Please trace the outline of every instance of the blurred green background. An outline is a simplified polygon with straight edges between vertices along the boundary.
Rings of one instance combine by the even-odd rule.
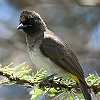
[[[82,66],[86,76],[90,73],[93,74],[100,75],[100,8],[99,3],[100,5],[100,0],[0,0],[0,62],[2,65],[6,65],[11,63],[12,62],[13,62],[15,66],[23,62],[27,62],[27,64],[34,70],[32,71],[36,71],[36,66],[32,64],[29,57],[25,40],[25,35],[23,31],[18,31],[16,28],[19,23],[19,17],[21,12],[25,9],[34,10],[39,13],[46,23],[48,28],[52,31],[56,33],[58,35],[67,43],[68,43],[77,56]],[[3,86],[0,86],[0,100],[29,100],[30,96],[29,97],[28,92],[29,90],[20,86],[20,87],[16,85],[7,87]]]

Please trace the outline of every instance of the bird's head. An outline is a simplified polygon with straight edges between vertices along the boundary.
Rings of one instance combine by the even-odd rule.
[[[44,21],[42,19],[39,14],[34,11],[31,11],[25,10],[21,13],[20,18],[20,22],[17,28],[18,29],[22,29],[27,33],[33,33],[39,31],[45,31],[46,29],[46,25]]]

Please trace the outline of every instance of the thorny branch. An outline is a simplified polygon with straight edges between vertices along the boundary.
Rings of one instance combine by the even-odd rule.
[[[67,88],[69,90],[72,88],[78,89],[79,87],[77,83],[73,85],[69,85],[69,86],[65,84],[61,84],[60,82],[56,82],[52,80],[54,79],[45,81],[44,80],[36,82],[31,82],[26,79],[21,79],[17,77],[11,77],[14,76],[7,73],[3,73],[5,72],[0,71],[0,76],[4,76],[4,77],[8,78],[9,81],[13,83],[20,84],[18,85],[23,85],[27,84],[32,86],[36,86],[34,85],[39,84],[40,88],[43,87],[45,87],[56,88],[54,89],[59,88]],[[92,89],[95,93],[100,92],[100,84],[97,85],[89,86],[89,89]]]

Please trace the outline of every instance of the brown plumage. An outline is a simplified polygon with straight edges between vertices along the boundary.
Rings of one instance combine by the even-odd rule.
[[[88,91],[87,87],[88,87],[85,81],[84,74],[84,73],[79,63],[77,58],[71,50],[68,45],[61,40],[60,37],[59,37],[52,32],[48,30],[45,23],[42,19],[39,14],[34,11],[30,11],[26,10],[21,13],[20,20],[20,26],[19,24],[18,29],[23,29],[26,34],[27,40],[27,44],[29,49],[29,53],[32,61],[37,67],[37,68],[41,68],[43,67],[47,70],[48,74],[52,74],[57,73],[59,75],[66,75],[70,73],[75,76],[78,80],[80,87],[86,100],[91,100],[91,97]]]

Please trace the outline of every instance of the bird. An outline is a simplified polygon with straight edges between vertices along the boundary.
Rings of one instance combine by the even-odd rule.
[[[33,63],[34,64],[35,64],[38,69],[39,69],[43,68],[47,70],[47,74],[49,75],[52,74],[57,73],[58,76],[62,76],[63,77],[69,75],[76,81],[77,81],[81,89],[84,96],[85,100],[92,100],[91,97],[91,96],[88,90],[88,86],[85,80],[84,73],[82,68],[77,57],[76,56],[67,44],[57,35],[48,29],[47,26],[42,18],[37,12],[28,10],[23,10],[21,13],[19,20],[19,24],[17,28],[18,30],[21,29],[25,32],[26,36],[26,42],[27,44],[30,57]]]

